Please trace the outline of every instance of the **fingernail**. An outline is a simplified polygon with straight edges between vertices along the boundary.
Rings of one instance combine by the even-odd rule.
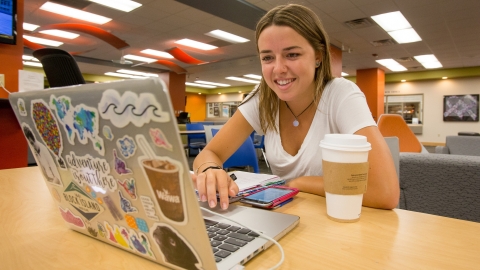
[[[222,209],[225,210],[226,210],[228,206],[227,207],[227,203],[223,202],[225,203],[222,203]]]
[[[209,202],[209,206],[212,208],[216,206],[216,204],[214,200],[210,200]]]
[[[201,201],[204,202],[208,201],[207,200],[206,196],[204,195],[201,196]]]

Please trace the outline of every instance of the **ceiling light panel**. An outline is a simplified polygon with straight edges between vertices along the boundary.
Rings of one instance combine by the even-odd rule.
[[[133,60],[142,62],[151,63],[155,62],[158,60],[156,59],[150,58],[139,56],[128,54],[123,57],[126,59]]]
[[[391,12],[370,17],[391,36],[398,43],[406,43],[417,42],[422,40],[403,15],[399,10],[395,12]]]
[[[410,29],[405,29],[387,32],[398,44],[407,43],[417,42],[422,40],[420,37],[413,28],[408,28]]]
[[[194,48],[204,50],[212,50],[218,48],[218,47],[204,43],[188,39],[184,39],[174,42],[177,44],[178,44]]]
[[[129,12],[143,5],[134,1],[126,0],[88,0],[92,2],[93,2],[112,8],[126,12]]]
[[[341,76],[347,76],[350,75],[344,72],[341,72]]]
[[[142,72],[130,70],[120,69],[122,70],[117,70],[118,73],[122,73],[126,74],[135,75],[151,77],[158,77],[158,74]]]
[[[258,80],[261,80],[262,76],[261,75],[251,74],[245,74],[247,75],[242,75],[245,77]]]
[[[374,60],[381,65],[385,66],[388,69],[392,71],[406,71],[407,69],[396,61],[392,59],[383,59],[379,60]]]
[[[38,62],[23,61],[23,65],[30,66],[38,67],[42,67],[42,64]]]
[[[70,39],[74,39],[78,37],[80,35],[78,34],[69,32],[60,30],[44,30],[39,32],[41,33],[54,36]]]
[[[62,5],[50,2],[47,2],[41,6],[40,9],[54,13],[74,18],[85,21],[91,22],[97,24],[105,24],[113,19],[109,18],[88,12]]]
[[[166,52],[150,49],[144,49],[146,50],[142,50],[141,53],[148,54],[160,57],[165,58],[173,59],[174,57],[170,54]]]
[[[205,88],[215,88],[218,86],[210,85],[196,83],[192,83],[186,82],[185,85],[198,87]]]
[[[41,38],[25,35],[23,35],[23,37],[31,42],[39,44],[46,45],[50,46],[57,47],[63,44],[63,42],[60,42],[47,39]]]
[[[443,66],[433,54],[428,54],[430,55],[426,55],[414,56],[415,59],[423,65],[426,69],[430,69],[439,68],[443,67]]]
[[[25,23],[24,21],[23,25],[23,29],[29,31],[33,31],[39,27],[39,25],[29,24],[31,23]]]
[[[234,43],[244,43],[250,41],[250,40],[244,38],[227,32],[220,30],[217,29],[204,34],[206,35],[229,42]]]
[[[228,87],[232,85],[219,83],[205,81],[199,80],[197,80],[193,82],[201,84],[213,85],[223,87]]]
[[[231,76],[230,77],[226,77],[226,79],[238,81],[250,83],[257,84],[261,83],[259,82],[261,81],[257,81],[243,78]]]
[[[117,77],[128,78],[146,78],[143,76],[137,76],[125,74],[118,73],[112,72],[106,72],[105,75]]]

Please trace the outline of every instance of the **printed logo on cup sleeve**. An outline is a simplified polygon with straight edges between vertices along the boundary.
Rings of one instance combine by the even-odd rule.
[[[343,163],[331,162],[323,160],[322,162],[324,177],[324,181],[325,191],[332,194],[349,195],[364,194],[367,190],[367,185],[369,164],[368,162],[358,163]]]

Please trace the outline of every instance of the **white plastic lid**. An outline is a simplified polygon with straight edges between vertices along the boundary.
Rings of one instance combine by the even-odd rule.
[[[328,149],[338,150],[351,151],[367,151],[371,150],[371,144],[367,140],[366,136],[351,134],[326,134],[324,138],[320,143],[320,147]]]

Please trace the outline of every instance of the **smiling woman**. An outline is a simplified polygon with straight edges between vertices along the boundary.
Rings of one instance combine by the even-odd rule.
[[[329,40],[318,17],[309,9],[300,5],[291,4],[275,7],[261,18],[256,28],[256,42],[262,68],[262,78],[260,83],[242,103],[234,115],[196,158],[193,165],[196,172],[203,172],[193,177],[200,197],[208,201],[211,207],[216,206],[216,192],[218,191],[222,208],[228,208],[228,195],[233,196],[238,192],[238,187],[223,170],[206,168],[209,162],[223,164],[236,150],[254,130],[261,135],[265,135],[265,151],[272,173],[286,180],[289,185],[303,191],[324,196],[322,156],[319,150],[319,144],[326,134],[355,134],[364,136],[373,147],[369,154],[368,189],[364,195],[363,204],[367,206],[391,209],[399,203],[399,187],[394,165],[387,145],[377,128],[366,102],[365,96],[355,84],[342,78],[334,78],[331,69]]]

